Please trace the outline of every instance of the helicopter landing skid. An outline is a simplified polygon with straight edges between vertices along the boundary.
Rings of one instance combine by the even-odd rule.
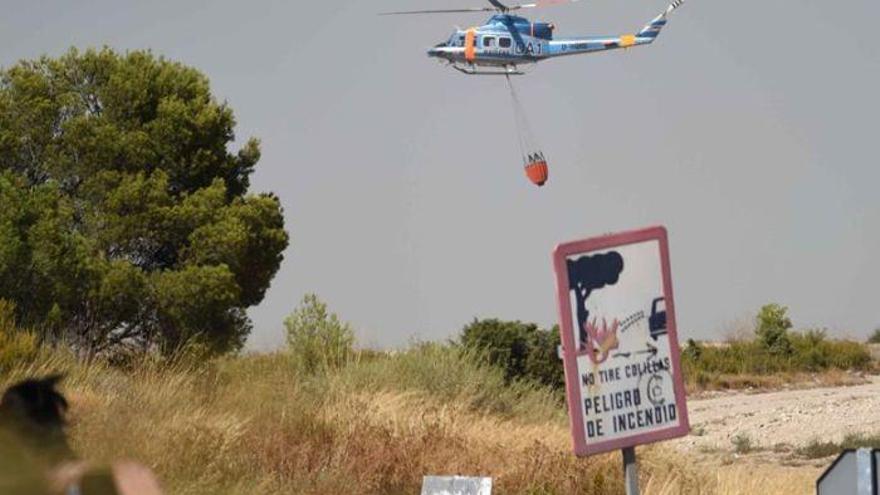
[[[487,76],[501,76],[524,75],[527,73],[522,71],[516,66],[509,66],[499,67],[496,69],[481,69],[472,64],[464,64],[455,63],[451,64],[454,69],[466,75]]]

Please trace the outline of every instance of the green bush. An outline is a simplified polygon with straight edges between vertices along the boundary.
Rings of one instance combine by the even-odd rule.
[[[818,371],[829,367],[832,354],[829,343],[826,339],[826,333],[822,330],[809,330],[801,334],[793,334],[789,336],[790,344],[794,352],[794,356],[796,360],[796,366],[811,371]]]
[[[341,321],[335,313],[329,313],[327,307],[314,293],[304,296],[300,307],[284,320],[287,336],[288,349],[299,365],[308,372],[325,371],[338,368],[349,362],[354,353],[353,349],[355,341],[354,332],[349,324]]]
[[[561,344],[559,328],[555,326],[549,330],[540,330],[534,333],[530,341],[529,350],[526,362],[526,378],[540,384],[559,390],[563,390],[565,386],[564,368],[558,350]]]
[[[731,342],[724,346],[712,347],[689,341],[682,352],[683,366],[688,383],[703,386],[713,377],[721,374],[736,375],[766,375],[783,372],[818,372],[831,369],[846,370],[865,370],[871,368],[872,360],[866,345],[857,342],[832,340],[827,339],[825,331],[809,330],[804,332],[786,332],[786,346],[791,349],[785,353],[779,352],[779,347],[768,347],[765,341],[757,339]]]
[[[758,341],[764,349],[773,354],[782,355],[790,355],[792,351],[792,347],[790,339],[789,332],[792,326],[792,322],[787,315],[788,308],[774,303],[763,306],[757,317],[756,336]]]
[[[868,368],[872,362],[869,350],[861,343],[843,340],[839,341],[827,339],[825,331],[821,330],[809,330],[801,333],[791,333],[790,338],[794,352],[791,361],[792,368],[797,371],[810,371],[814,372],[829,369],[839,369],[843,370],[864,369]]]
[[[814,439],[807,444],[795,450],[795,452],[798,456],[810,459],[819,459],[837,455],[842,452],[842,448],[840,444],[828,441],[821,441],[817,439]]]
[[[559,332],[556,327],[550,330],[540,329],[536,324],[489,319],[476,320],[465,326],[460,337],[460,342],[463,347],[481,354],[492,364],[504,369],[506,381],[527,380],[560,389],[564,388],[564,371],[557,351],[560,341]]]
[[[731,439],[731,443],[732,443],[734,447],[734,451],[738,454],[747,454],[755,450],[755,446],[752,440],[746,433],[740,432]]]
[[[690,339],[682,351],[682,361],[685,377],[688,383],[702,388],[711,383],[730,383],[730,379],[742,385],[755,382],[754,377],[780,373],[819,372],[829,370],[868,370],[873,366],[870,352],[865,344],[843,340],[830,340],[824,330],[812,329],[800,332],[791,332],[792,324],[787,314],[787,308],[776,304],[768,304],[761,309],[756,319],[757,327],[754,339],[735,340],[719,346],[706,346]]]
[[[868,343],[875,344],[880,344],[880,328],[877,328],[868,340]]]
[[[688,339],[685,347],[682,351],[682,357],[689,360],[694,361],[698,360],[702,357],[703,351],[703,346],[692,338]]]
[[[511,380],[524,377],[525,373],[531,335],[538,331],[537,325],[518,322],[509,322],[496,319],[476,320],[464,327],[460,340],[463,347],[483,353],[489,362],[504,369],[506,379]]]

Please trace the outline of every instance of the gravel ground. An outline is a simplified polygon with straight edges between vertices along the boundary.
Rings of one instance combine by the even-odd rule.
[[[704,453],[733,451],[733,440],[738,434],[747,437],[755,448],[781,452],[809,443],[813,439],[838,442],[848,433],[880,433],[880,377],[869,377],[869,384],[846,387],[804,389],[752,394],[744,393],[711,398],[690,400],[688,405],[692,429],[692,435],[672,443],[680,449]]]

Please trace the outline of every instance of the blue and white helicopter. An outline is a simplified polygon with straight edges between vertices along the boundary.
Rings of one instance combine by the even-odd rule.
[[[551,58],[597,52],[651,44],[657,37],[666,24],[669,14],[683,4],[683,0],[675,0],[667,9],[636,33],[610,37],[591,36],[554,39],[554,23],[533,22],[525,18],[510,14],[515,11],[565,3],[577,2],[579,0],[545,0],[527,4],[507,6],[498,0],[488,0],[491,6],[465,9],[431,10],[391,12],[380,15],[454,13],[491,11],[496,13],[482,26],[465,29],[457,29],[448,40],[428,50],[428,56],[447,63],[457,70],[469,75],[520,75],[524,73],[521,68]]]

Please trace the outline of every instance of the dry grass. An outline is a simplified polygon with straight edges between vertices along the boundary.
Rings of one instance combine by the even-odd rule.
[[[571,455],[565,410],[552,392],[522,384],[506,385],[500,372],[477,365],[475,361],[443,347],[427,345],[393,357],[378,356],[354,362],[330,374],[304,375],[287,355],[265,355],[222,359],[200,366],[143,361],[126,372],[98,362],[83,366],[64,353],[46,353],[32,365],[19,367],[0,378],[1,386],[25,376],[64,371],[69,375],[63,388],[72,400],[71,435],[74,448],[87,459],[103,462],[124,457],[143,461],[157,471],[169,494],[319,494],[342,493],[387,494],[417,494],[424,474],[461,474],[493,476],[499,493],[554,494],[617,494],[623,491],[618,454],[579,460]],[[644,494],[674,494],[807,493],[812,480],[768,469],[748,474],[701,465],[663,446],[640,449]]]
[[[710,479],[711,490],[703,493],[734,494],[773,494],[788,495],[813,493],[815,489],[815,482],[820,473],[818,470],[809,468],[787,468],[779,466],[758,466],[753,465],[733,465],[718,469],[713,469],[714,472]]]

